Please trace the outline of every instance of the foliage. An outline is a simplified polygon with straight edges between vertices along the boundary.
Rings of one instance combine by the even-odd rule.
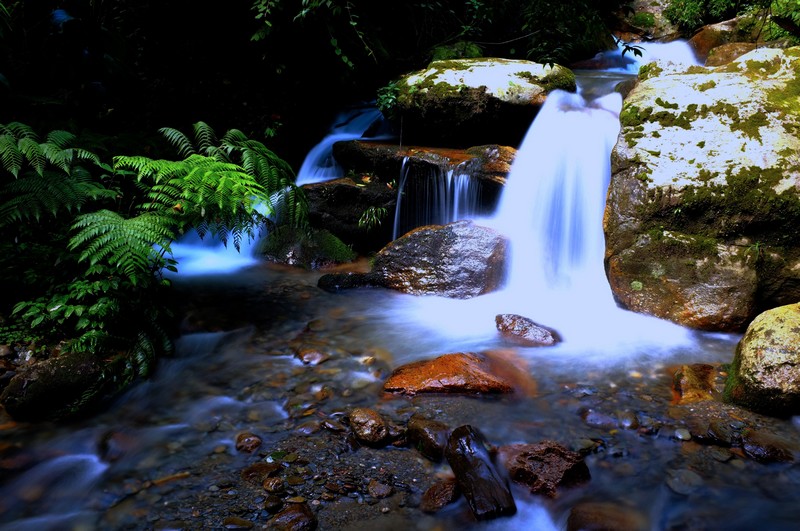
[[[332,264],[351,262],[357,255],[352,249],[333,234],[326,230],[308,229],[286,226],[274,228],[259,244],[259,252],[267,258],[275,261],[297,265],[310,269],[314,269]]]
[[[800,0],[753,0],[749,1],[733,0],[671,0],[664,13],[669,20],[687,32],[695,30],[701,26],[730,18],[742,14],[749,13],[757,15],[760,19],[759,26],[766,28],[768,38],[780,37],[778,28],[795,37],[800,37]],[[770,27],[767,22],[773,23],[775,27]]]
[[[253,238],[264,222],[305,227],[308,206],[289,165],[266,147],[237,130],[229,130],[220,140],[205,122],[195,123],[193,140],[176,129],[161,130],[183,160],[157,160],[141,156],[116,156],[111,167],[84,146],[76,135],[62,130],[51,131],[42,140],[30,126],[14,122],[0,125],[0,277],[10,296],[1,308],[3,339],[51,345],[62,344],[63,351],[92,353],[108,360],[106,377],[121,387],[150,372],[158,354],[172,348],[166,330],[170,313],[163,270],[177,270],[170,244],[189,230],[196,229],[202,235],[211,232],[225,239],[229,233],[237,249],[243,237]]]
[[[381,225],[382,221],[387,216],[387,208],[381,207],[369,206],[362,214],[358,222],[358,226],[368,230]]]
[[[652,13],[644,12],[637,12],[631,19],[631,24],[636,27],[648,29],[655,27],[655,17]]]

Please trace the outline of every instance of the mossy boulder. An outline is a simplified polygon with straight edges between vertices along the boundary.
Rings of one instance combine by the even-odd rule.
[[[800,48],[756,50],[718,68],[649,65],[625,100],[621,116],[622,130],[612,154],[612,174],[604,220],[606,239],[606,268],[615,298],[625,307],[699,329],[741,331],[762,310],[800,300],[800,200]]]
[[[280,263],[299,266],[308,269],[317,269],[333,265],[349,262],[355,259],[357,255],[351,248],[330,232],[324,229],[304,229],[286,226],[282,226],[274,229],[264,238],[259,243],[259,253],[269,260]]]
[[[495,143],[516,146],[521,142],[534,117],[550,92],[556,89],[576,91],[575,73],[559,65],[545,65],[529,61],[491,58],[435,60],[427,68],[402,77],[397,84],[399,90],[393,112],[404,143],[456,147]]]
[[[765,413],[780,416],[800,414],[800,304],[792,304],[768,310],[755,318],[738,344],[726,387],[726,395],[728,399],[744,407]]]

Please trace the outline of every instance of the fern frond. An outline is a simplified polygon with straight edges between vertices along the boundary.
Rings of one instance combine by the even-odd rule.
[[[47,160],[45,156],[41,145],[32,138],[28,137],[19,138],[18,145],[20,150],[34,169],[39,175],[43,174]]]
[[[136,285],[142,280],[151,278],[153,270],[159,267],[160,253],[169,251],[169,245],[177,236],[179,232],[174,220],[170,217],[158,213],[146,212],[133,218],[126,219],[107,209],[78,216],[72,228],[75,233],[69,244],[69,250],[82,250],[78,260],[92,265],[105,261]]]
[[[162,128],[158,131],[164,135],[168,142],[176,148],[179,156],[185,158],[192,154],[197,153],[192,142],[185,134],[178,130],[173,128]]]
[[[33,128],[25,124],[18,122],[10,122],[3,127],[18,140],[25,138],[30,139],[38,143],[39,138],[33,129]]]
[[[4,169],[17,178],[24,162],[24,154],[19,150],[16,139],[13,135],[11,131],[6,129],[6,133],[0,136],[0,160]]]
[[[247,141],[248,137],[241,131],[237,129],[230,129],[223,136],[221,140],[221,144],[225,145],[226,144],[231,145],[242,142]]]
[[[44,158],[51,164],[68,174],[71,173],[71,169],[73,157],[69,150],[66,150],[53,143],[46,142],[40,145]]]
[[[45,143],[52,144],[61,149],[65,149],[74,143],[76,136],[68,131],[60,130],[53,130],[46,135]]]
[[[39,221],[44,214],[48,213],[55,217],[62,210],[68,211],[79,210],[87,201],[103,198],[112,198],[117,194],[95,181],[86,170],[73,172],[70,177],[59,172],[46,171],[41,175],[29,172],[23,177],[10,182],[0,189],[0,227],[21,221],[34,220]]]
[[[208,156],[213,156],[213,152],[217,149],[217,145],[219,142],[213,129],[213,128],[203,121],[200,121],[193,124],[193,128],[198,152],[199,152]]]

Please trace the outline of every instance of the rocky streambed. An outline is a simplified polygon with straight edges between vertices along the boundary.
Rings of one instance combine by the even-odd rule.
[[[380,526],[386,529],[716,529],[793,529],[800,514],[798,422],[757,415],[718,400],[738,336],[688,332],[689,340],[672,346],[665,337],[637,346],[622,343],[598,353],[589,347],[528,347],[508,342],[500,335],[459,340],[405,319],[398,310],[417,298],[377,288],[330,294],[315,286],[320,274],[264,265],[227,277],[177,281],[187,317],[176,357],[163,361],[155,378],[136,387],[96,418],[64,425],[2,423],[0,529],[360,529]],[[457,354],[485,361],[488,375],[506,385],[501,390],[394,388],[389,393],[384,386],[411,364]],[[460,379],[473,386],[475,374],[467,378],[451,365],[438,366],[438,381]],[[484,495],[487,476],[510,498]]]

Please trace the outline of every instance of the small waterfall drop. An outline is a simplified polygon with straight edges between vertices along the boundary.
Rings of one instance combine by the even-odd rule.
[[[296,182],[298,186],[320,182],[342,177],[344,173],[342,168],[333,157],[332,152],[333,145],[339,141],[355,140],[361,138],[378,122],[383,119],[382,113],[375,106],[363,106],[340,113],[336,118],[327,135],[316,145],[309,152],[305,158],[298,173]],[[370,139],[384,138],[379,136]]]
[[[655,42],[640,42],[628,43],[633,49],[626,50],[623,42],[619,41],[616,49],[598,53],[595,59],[600,59],[602,63],[607,65],[609,71],[633,74],[637,74],[641,66],[656,61],[690,66],[700,64],[690,46],[684,41],[674,41],[665,43]],[[642,55],[638,55],[634,50],[638,51]]]
[[[417,227],[433,224],[445,224],[463,219],[471,218],[478,214],[481,206],[481,194],[480,185],[463,164],[457,166],[435,165],[426,165],[422,168],[410,166],[408,157],[405,157],[402,164],[398,186],[397,206],[395,216],[393,234],[393,240]]]

